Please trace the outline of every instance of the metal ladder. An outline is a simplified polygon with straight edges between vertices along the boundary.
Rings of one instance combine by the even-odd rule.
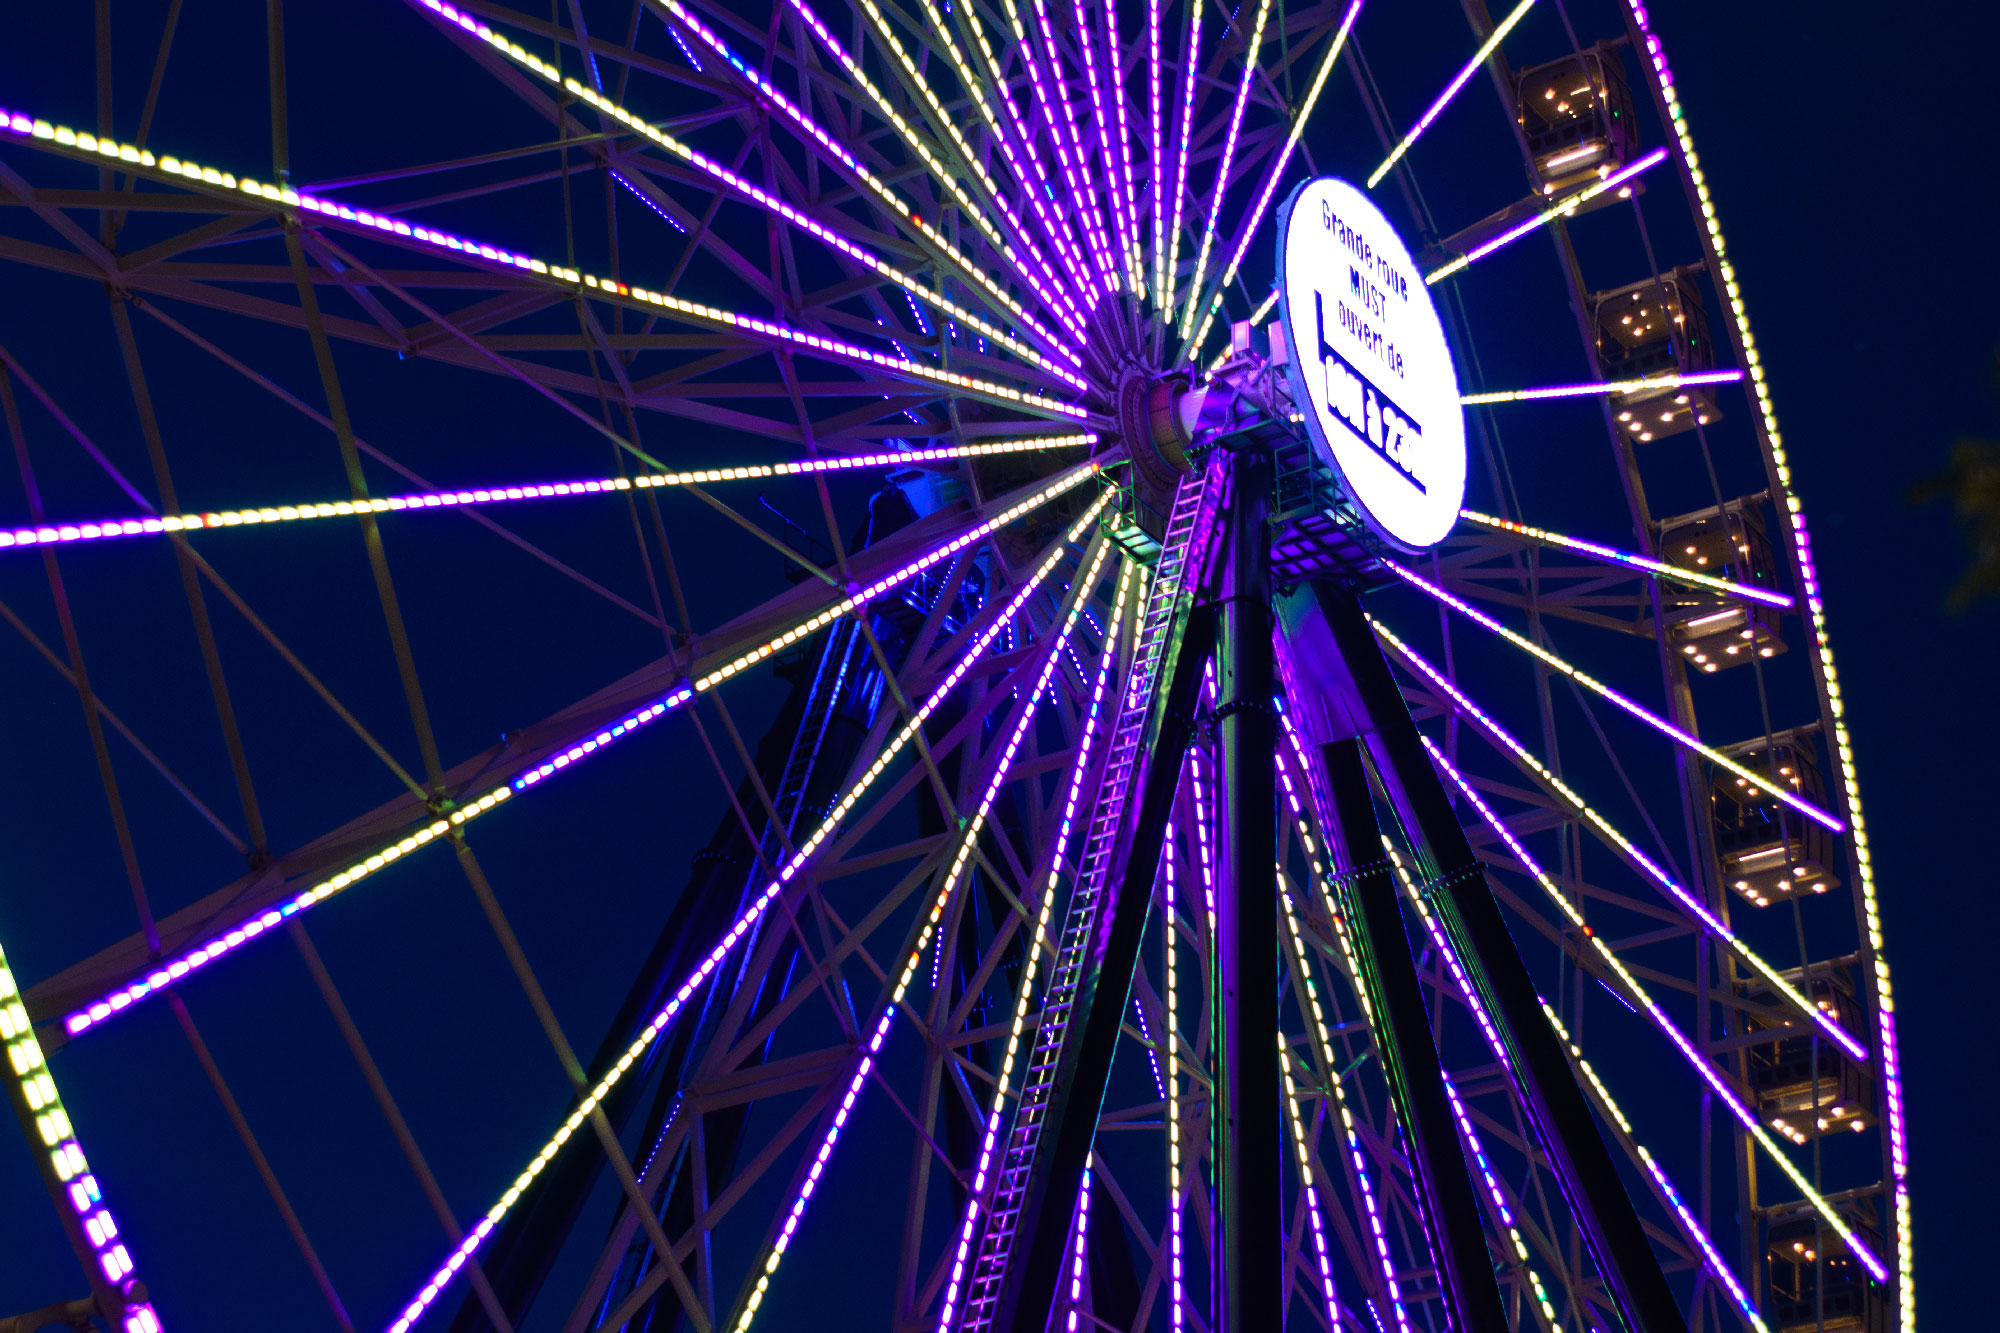
[[[1211,491],[1220,487],[1206,471],[1184,477],[1176,495],[1141,625],[1129,685],[1120,703],[1086,838],[1079,858],[1074,889],[1027,1066],[1018,1094],[1019,1100],[969,1280],[961,1327],[969,1333],[982,1333],[991,1328],[1073,1004],[1087,944],[1095,928],[1131,784],[1157,691],[1164,650],[1191,597],[1191,581],[1184,577],[1200,543],[1198,535]]]

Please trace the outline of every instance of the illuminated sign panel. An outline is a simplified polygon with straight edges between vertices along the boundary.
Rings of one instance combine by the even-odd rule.
[[[1463,501],[1466,473],[1464,426],[1457,379],[1440,319],[1409,251],[1383,214],[1354,185],[1323,177],[1301,186],[1285,204],[1279,226],[1281,300],[1294,392],[1314,445],[1341,478],[1347,492],[1377,534],[1409,552],[1431,547],[1451,531]]]

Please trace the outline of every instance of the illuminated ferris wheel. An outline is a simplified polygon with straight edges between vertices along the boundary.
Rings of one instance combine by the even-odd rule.
[[[80,1270],[11,1327],[217,1324],[166,1196],[175,1172],[127,1147],[167,1093],[110,1081],[145,1035],[199,1075],[269,1207],[201,1246],[276,1245],[300,1275],[286,1327],[619,1330],[1479,1330],[1913,1330],[1904,1110],[1871,859],[1809,539],[1745,307],[1666,56],[1637,1],[1515,6],[937,0],[573,1],[544,12],[425,0],[335,17],[383,53],[367,94],[406,99],[410,136],[343,139],[334,70],[275,0],[252,35],[176,41],[181,6],[96,26],[0,91],[0,257],[9,273],[110,294],[99,402],[66,403],[58,350],[0,322],[0,398],[20,479],[0,553],[22,696],[86,726],[33,764],[102,789],[110,822],[28,821],[21,838],[100,843],[139,911],[58,957],[0,957],[8,1093]],[[309,1044],[267,988],[302,974],[331,1018],[306,1086],[204,1040],[200,1013],[254,1014]],[[687,807],[718,817],[682,886],[626,900],[591,897],[618,846]],[[445,887],[471,896],[464,931],[411,969],[328,966],[309,930],[387,938]],[[315,1199],[376,1171],[365,1150],[416,1181],[384,1238],[430,1228],[417,1251],[328,1237]],[[467,1121],[528,1126],[515,1156],[433,1171],[441,1143],[402,1104],[425,1081]],[[479,1027],[525,1003],[544,1097],[461,1070]],[[520,413],[528,444],[478,449],[435,428],[467,394]],[[372,620],[303,632],[274,601],[349,577]],[[252,460],[193,423],[217,404],[314,442]],[[388,1132],[299,1147],[325,1080]],[[631,961],[601,1013],[564,1012],[578,950]],[[234,109],[222,143],[176,137],[175,88]],[[456,718],[470,660],[526,721]],[[115,631],[92,616],[127,597],[174,615]],[[336,748],[367,756],[358,786],[325,779]],[[400,700],[392,735],[354,694]],[[119,1131],[116,1171],[84,1148]]]

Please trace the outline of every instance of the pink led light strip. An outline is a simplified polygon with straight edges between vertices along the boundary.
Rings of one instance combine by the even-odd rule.
[[[1697,737],[1653,713],[1544,648],[1410,570],[1388,561],[1384,564],[1391,572],[1614,704],[1652,728],[1758,788],[1835,833],[1843,832],[1843,822],[1767,777],[1748,768],[1700,741]]]
[[[161,1324],[134,1275],[133,1261],[87,1162],[20,997],[19,985],[0,947],[0,1044],[4,1044],[22,1113],[48,1154],[48,1164],[62,1185],[62,1198],[74,1212],[76,1225],[90,1245],[105,1280],[126,1301],[116,1315],[122,1333],[161,1333]]]
[[[1715,937],[1725,942],[1735,956],[1789,1002],[1797,1013],[1813,1021],[1821,1032],[1858,1060],[1866,1061],[1866,1048],[1831,1016],[1823,1013],[1745,943],[1697,898],[1619,831],[1488,714],[1478,707],[1435,667],[1371,616],[1368,621],[1379,638],[1405,663],[1441,691],[1497,745],[1505,749],[1662,888]]]
[[[955,1314],[1004,1111],[1043,954],[1051,944],[1049,925],[1097,733],[1103,703],[1116,662],[1116,653],[1129,586],[1136,570],[1143,604],[1145,571],[1128,561],[1122,567],[1114,606],[1102,647],[1086,716],[1044,887],[1017,992],[1008,1041],[999,1074],[961,1224],[953,1266],[946,1283],[938,1330],[948,1330]],[[1169,1071],[1174,1068],[1170,1046]]]
[[[1184,339],[1190,337],[1198,309],[1207,264],[1213,245],[1230,171],[1238,144],[1241,126],[1250,88],[1257,70],[1257,60],[1270,10],[1270,0],[1260,0],[1252,32],[1243,54],[1243,66],[1215,183],[1214,198],[1204,229],[1189,289],[1189,301],[1180,332]]]
[[[417,511],[612,492],[819,473],[1093,444],[1100,438],[1093,432],[1029,440],[825,458],[805,461],[573,481],[406,494],[368,500],[288,505],[154,517],[114,519],[0,530],[0,548],[88,541],[119,537],[244,526],[358,514]]]
[[[1084,75],[1103,159],[1106,190],[1112,201],[1111,213],[1119,234],[1115,265],[1128,281],[1136,281],[1136,275],[1131,272],[1132,260],[1137,251],[1136,233],[1126,194],[1122,191],[1114,169],[1121,151],[1125,109],[1122,89],[1114,89],[1114,99],[1118,108],[1119,149],[1112,144],[1113,123],[1105,113],[1102,87],[1098,75],[1094,44],[1083,0],[1073,0],[1076,40],[1084,56]],[[1116,49],[1114,44],[1110,49],[1111,62],[1110,75],[1115,79],[1117,74]],[[1053,62],[1053,34],[1048,38]]]
[[[1784,502],[1819,662],[1826,707],[1832,723],[1831,747],[1842,781],[1876,998],[1876,1029],[1887,1125],[1887,1145],[1893,1192],[1901,1333],[1914,1333],[1916,1325],[1906,1121],[1894,1015],[1894,993],[1884,948],[1872,856],[1854,762],[1843,694],[1833,658],[1805,516],[1793,488],[1790,464],[1737,276],[1664,51],[1641,0],[1626,0],[1633,28],[1643,42],[1644,54],[1688,181],[1698,197],[1700,217],[1751,382],[1751,392],[1763,422],[1771,472]]]
[[[293,914],[313,906],[439,838],[443,838],[500,803],[628,735],[708,689],[863,606],[1098,472],[1097,464],[1085,464],[1040,491],[852,595],[700,677],[679,686],[653,702],[457,808],[283,902],[171,958],[160,959],[146,975],[65,1016],[64,1030],[73,1036],[250,941]],[[1102,509],[1113,492],[1106,491],[1087,513],[1091,518]]]
[[[1460,517],[1482,526],[1519,535],[1540,543],[1557,546],[1604,560],[1625,565],[1682,583],[1705,588],[1783,609],[1792,609],[1795,600],[1783,593],[1731,581],[1648,557],[1470,510],[1460,510]]]
[[[1181,360],[1193,359],[1207,338],[1210,327],[1223,305],[1229,284],[1234,281],[1263,216],[1285,172],[1294,151],[1312,115],[1322,91],[1358,17],[1363,0],[1352,0],[1319,66],[1280,151],[1271,166],[1257,198],[1241,224],[1238,239],[1219,278],[1216,290],[1203,316],[1199,327],[1182,349]],[[1262,317],[1253,314],[1251,323]]]
[[[693,322],[751,333],[779,345],[802,348],[823,356],[876,367],[898,377],[978,394],[1051,414],[1080,420],[1089,417],[1085,409],[1000,383],[951,372],[777,323],[598,277],[493,246],[281,187],[268,185],[169,156],[159,155],[0,108],[0,135],[48,141],[122,161],[128,161],[241,196],[298,209],[368,228],[466,260],[482,260],[522,271],[572,290],[591,291],[661,309]]]
[[[894,988],[872,1026],[869,1037],[844,1094],[840,1108],[825,1131],[810,1170],[799,1189],[770,1252],[758,1268],[758,1279],[734,1325],[734,1333],[747,1333],[805,1213],[873,1063],[923,959],[930,940],[962,879],[995,798],[1011,772],[1014,755],[1023,741],[1061,659],[1060,646],[1066,642],[1080,618],[1083,605],[1097,581],[1111,544],[1101,540],[1088,570],[1080,582],[1068,613],[1047,649],[1034,687],[1019,713],[960,842],[952,864],[911,947]]]
[[[511,1186],[451,1254],[390,1327],[390,1333],[405,1333],[432,1303],[581,1124],[666,1027],[811,858],[830,839],[870,787],[911,742],[926,721],[990,649],[1013,618],[1065,559],[1068,543],[1073,543],[1097,518],[1113,496],[1108,490],[1069,528],[1065,542],[1052,551],[962,655],[945,679],[828,813],[823,821],[744,911],[728,931],[629,1046],[615,1067],[597,1084]]]
[[[1727,369],[1686,374],[1676,374],[1619,381],[1582,383],[1470,394],[1461,396],[1460,405],[1468,406],[1641,392],[1656,389],[1664,389],[1739,382],[1745,377],[1741,370]]]
[[[1663,147],[1654,150],[1585,189],[1538,213],[1426,275],[1424,281],[1431,285],[1465,268],[1474,262],[1558,218],[1570,215],[1580,205],[1613,189],[1621,187],[1639,174],[1665,159],[1668,151]]]

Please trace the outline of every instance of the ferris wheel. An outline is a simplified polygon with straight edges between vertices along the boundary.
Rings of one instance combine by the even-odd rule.
[[[1847,721],[1790,456],[1669,59],[1638,0],[1516,5],[1013,0],[570,0],[547,11],[423,0],[328,16],[272,1],[252,31],[180,34],[182,7],[50,19],[76,30],[0,91],[0,258],[11,275],[109,296],[95,402],[66,397],[65,352],[0,314],[0,399],[19,476],[0,544],[15,696],[84,733],[32,752],[37,783],[87,782],[110,809],[27,820],[20,840],[93,844],[139,920],[90,909],[70,954],[0,956],[7,1091],[78,1269],[30,1283],[53,1301],[0,1327],[227,1325],[189,1293],[234,1252],[282,1252],[299,1277],[286,1328],[1011,1330],[1914,1330],[1907,1154],[1890,979]],[[142,1032],[207,1085],[250,1195],[230,1235],[175,1235],[173,1146],[136,1152],[167,1093],[125,1073]],[[717,821],[682,886],[600,895],[616,847],[695,808]],[[312,931],[390,940],[446,885],[472,905],[405,967],[328,965]],[[319,1206],[390,1163],[410,1183],[378,1236],[330,1236]],[[514,1155],[468,1163],[407,1101],[506,1124]],[[525,1004],[534,1035],[506,1051],[540,1081],[479,1083],[480,1028]],[[217,1051],[202,1022],[267,1014],[289,1072]],[[271,603],[326,580],[372,619],[304,630]],[[469,394],[534,438],[475,449],[436,426]],[[340,87],[407,110],[400,140],[343,138]],[[257,453],[200,426],[217,405],[313,445]],[[337,1081],[372,1129],[335,1150],[309,1127]],[[301,47],[314,24],[364,30],[377,70]],[[308,1034],[270,997],[279,970],[331,1018]],[[180,135],[188,89],[230,114],[215,143]],[[475,673],[516,715],[460,719]],[[108,605],[172,611],[113,632]]]

